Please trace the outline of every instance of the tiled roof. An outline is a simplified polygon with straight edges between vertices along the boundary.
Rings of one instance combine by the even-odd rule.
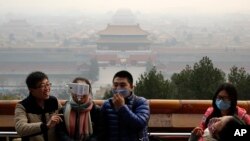
[[[96,42],[99,43],[150,43],[150,41],[146,38],[101,38]]]
[[[108,25],[106,29],[99,32],[98,34],[101,35],[148,35],[148,32],[145,31],[141,29],[139,25],[138,24],[136,25]]]

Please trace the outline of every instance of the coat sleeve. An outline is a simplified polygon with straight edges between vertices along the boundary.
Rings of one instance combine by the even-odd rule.
[[[118,113],[122,119],[122,121],[127,122],[128,125],[132,125],[134,127],[138,127],[136,128],[141,129],[147,126],[149,119],[150,115],[149,104],[147,100],[143,98],[139,98],[141,99],[137,100],[136,106],[134,110],[129,109],[127,105],[125,105],[119,109]]]
[[[238,115],[240,119],[241,119],[248,125],[250,125],[250,115],[248,115],[246,110],[245,109],[238,106],[237,107]]]
[[[25,109],[23,105],[19,103],[17,103],[15,110],[14,120],[15,124],[15,129],[19,135],[23,137],[24,136],[30,136],[44,132],[48,130],[47,126],[41,122],[29,123],[28,120],[27,114]]]
[[[207,125],[206,126],[206,121],[209,115],[213,112],[213,108],[211,107],[209,107],[204,114],[200,123],[199,127],[201,127],[204,131],[206,129]]]
[[[196,133],[191,133],[190,137],[189,137],[188,141],[198,141],[200,137],[196,135],[194,134]]]

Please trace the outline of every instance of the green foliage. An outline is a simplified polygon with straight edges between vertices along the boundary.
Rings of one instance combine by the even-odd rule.
[[[154,98],[164,99],[211,99],[215,91],[221,82],[225,82],[225,73],[219,69],[214,67],[212,61],[207,57],[203,57],[199,62],[194,64],[193,69],[191,66],[187,65],[185,69],[184,69],[179,73],[174,73],[171,78],[171,80],[165,80],[161,72],[157,72],[156,68],[154,67],[148,72],[146,72],[142,75],[140,77],[136,83],[135,92],[138,96],[139,95],[143,96],[149,99],[156,99]]]
[[[134,89],[135,95],[142,96],[148,99],[211,99],[215,91],[221,82],[225,82],[225,73],[219,69],[213,66],[212,61],[207,57],[203,57],[200,61],[196,63],[192,66],[187,65],[180,73],[174,73],[170,80],[164,78],[163,74],[159,71],[152,65],[150,65],[150,60],[148,63],[148,71],[140,75],[139,79],[136,81],[136,85]],[[250,74],[247,73],[244,68],[239,68],[234,66],[230,69],[230,73],[228,75],[228,81],[235,85],[239,94],[239,99],[250,99]],[[23,99],[20,97],[24,97],[28,92],[22,90],[17,91],[12,91],[10,95],[5,92],[0,95],[0,99]],[[89,76],[92,80],[97,79],[99,71],[98,65],[96,60],[91,60],[91,66],[89,72],[85,72],[84,76]],[[105,92],[103,99],[107,99],[113,96],[112,95],[110,88],[104,90]],[[56,92],[65,98],[68,98],[68,95],[64,92],[65,93]]]
[[[234,85],[236,86],[238,93],[239,100],[240,99],[250,99],[250,75],[247,73],[246,72],[244,68],[239,68],[235,66],[234,66],[230,69],[230,73],[228,74],[228,78],[229,82],[230,82]]]
[[[2,95],[0,92],[0,100],[13,100],[20,99],[20,97],[16,95]]]
[[[144,97],[150,99],[207,99],[211,99],[214,94],[215,90],[218,88],[219,84],[226,81],[225,73],[221,70],[213,66],[212,61],[207,57],[203,57],[199,62],[195,63],[193,67],[188,65],[179,73],[174,73],[170,80],[165,80],[161,72],[158,72],[155,67],[141,75],[137,82],[136,81],[136,86],[134,90],[136,94]],[[228,81],[235,85],[237,89],[239,95],[239,99],[250,99],[250,74],[247,73],[244,68],[238,68],[234,66],[230,69],[230,73],[228,75]]]
[[[194,64],[194,65],[192,70],[190,66],[186,66],[186,68],[179,73],[175,73],[171,78],[172,82],[176,87],[177,94],[177,98],[188,99],[211,99],[215,91],[221,82],[225,82],[225,73],[219,69],[214,67],[212,61],[207,57],[203,57],[199,62]]]
[[[193,89],[194,92],[198,99],[200,98],[205,99],[203,98],[208,99],[212,98],[213,95],[215,90],[216,90],[220,83],[225,82],[225,73],[221,70],[217,68],[213,67],[213,64],[211,60],[207,57],[203,57],[199,62],[200,63],[195,63],[193,68],[193,72],[191,76],[191,80],[192,84],[191,89]]]
[[[102,99],[104,99],[104,100],[112,97],[113,95],[111,91],[112,90],[106,90],[104,95]]]
[[[135,87],[134,91],[136,95],[142,96],[148,99],[163,99],[167,98],[170,93],[168,92],[172,90],[172,89],[168,80],[164,80],[164,76],[160,73],[162,72],[157,72],[156,68],[154,66],[149,72],[145,72],[142,76],[142,73],[141,75],[136,83],[136,87]]]
[[[230,69],[230,73],[228,75],[228,79],[232,84],[236,85],[240,83],[248,77],[248,75],[245,70],[244,68],[239,68],[235,66],[234,66]]]
[[[174,98],[181,99],[185,99],[191,96],[192,96],[193,92],[190,88],[191,86],[191,77],[193,72],[190,66],[188,64],[185,69],[184,69],[179,73],[174,73],[171,78],[172,82],[172,86],[173,84],[176,92],[172,95],[174,95]]]

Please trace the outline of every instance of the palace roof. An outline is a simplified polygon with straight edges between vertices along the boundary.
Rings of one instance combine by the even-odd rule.
[[[101,35],[148,35],[148,32],[145,31],[140,28],[139,24],[135,25],[109,25],[109,23],[106,29],[99,32],[98,34]]]

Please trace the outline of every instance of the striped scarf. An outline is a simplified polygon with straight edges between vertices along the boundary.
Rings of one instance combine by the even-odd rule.
[[[72,100],[69,101],[71,102],[67,102],[66,105],[64,116],[66,127],[70,137],[75,139],[83,141],[87,139],[91,134],[93,134],[92,124],[90,114],[90,110],[92,109],[93,105],[93,104],[90,98],[86,103],[82,104],[78,104]],[[77,130],[78,129],[80,130]]]

